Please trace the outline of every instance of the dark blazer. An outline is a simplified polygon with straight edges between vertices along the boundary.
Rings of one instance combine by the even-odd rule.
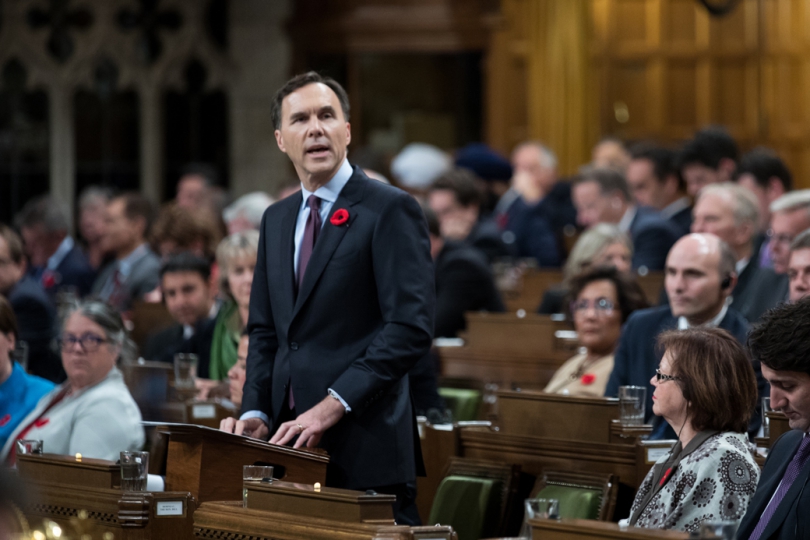
[[[28,373],[59,383],[65,380],[66,376],[62,367],[61,358],[51,347],[57,329],[56,318],[56,310],[40,284],[28,276],[24,276],[9,292],[7,297],[17,319],[19,335],[19,339],[26,342],[28,346]]]
[[[670,249],[680,236],[673,224],[663,219],[653,210],[643,207],[637,207],[636,213],[630,225],[629,232],[634,248],[632,264],[634,270],[644,266],[649,270],[663,270],[665,265],[667,255]]]
[[[516,198],[505,212],[503,221],[505,230],[512,233],[518,256],[534,258],[540,267],[558,267],[565,258],[563,247],[566,230],[576,231],[576,211],[571,200],[570,184],[559,181],[548,195],[535,205],[530,206],[520,197]]]
[[[517,252],[515,246],[506,242],[503,238],[503,234],[495,222],[489,219],[482,219],[477,222],[465,240],[464,243],[481,251],[486,258],[489,265],[500,258],[508,258],[517,256]]]
[[[759,261],[752,258],[740,275],[732,293],[733,300],[731,307],[737,310],[751,323],[758,321],[765,311],[772,308],[786,300],[788,296],[788,276],[776,274],[772,269],[759,267]]]
[[[161,262],[158,256],[149,249],[146,254],[137,260],[132,266],[124,284],[126,295],[123,306],[115,306],[121,309],[130,309],[132,300],[137,300],[155,289],[160,283],[159,275]],[[114,260],[101,270],[92,288],[92,294],[99,294],[108,280],[112,279],[117,267],[118,262]]]
[[[58,292],[63,289],[68,288],[74,289],[80,298],[89,294],[96,276],[96,272],[90,265],[84,253],[77,244],[68,252],[57,267],[52,272],[41,267],[30,268],[28,274],[42,285],[51,300],[55,301]]]
[[[504,312],[505,308],[495,284],[493,275],[484,256],[476,250],[459,243],[446,242],[435,262],[436,271],[436,311],[434,336],[439,337],[454,337],[467,326],[463,314],[470,311]]]
[[[209,370],[212,340],[216,319],[207,318],[197,323],[194,334],[188,339],[183,338],[183,326],[177,323],[161,330],[156,331],[147,336],[147,340],[141,355],[146,359],[173,364],[175,353],[193,353],[198,355],[197,376],[201,378],[209,378]]]
[[[331,456],[326,478],[329,486],[362,489],[414,481],[417,473],[418,441],[406,373],[428,352],[432,340],[435,305],[434,274],[426,222],[418,202],[403,191],[368,179],[357,166],[332,208],[332,217],[338,209],[348,210],[349,221],[339,226],[325,220],[297,296],[294,278],[294,231],[302,196],[300,192],[270,206],[264,215],[251,295],[248,329],[250,338],[242,411],[260,410],[270,418],[272,433],[287,401],[288,387],[291,383],[298,414],[316,406],[333,388],[353,409],[324,434],[320,444]]]
[[[679,238],[690,233],[693,220],[692,211],[692,207],[687,207],[677,212],[666,220],[673,225],[677,233]]]
[[[779,485],[789,464],[802,441],[803,432],[794,429],[781,436],[771,448],[760,477],[757,489],[738,528],[737,538],[747,540],[757,525],[761,516]],[[778,507],[761,536],[761,540],[789,540],[810,538],[810,489],[807,489],[810,478],[810,464],[806,464]]]

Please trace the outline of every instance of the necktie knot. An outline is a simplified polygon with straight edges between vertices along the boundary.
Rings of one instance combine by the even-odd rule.
[[[321,199],[313,194],[308,197],[308,203],[311,212],[320,212],[320,205]]]

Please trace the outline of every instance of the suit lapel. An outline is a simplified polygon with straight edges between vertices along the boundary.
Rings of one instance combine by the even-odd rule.
[[[281,283],[286,285],[281,287],[284,304],[281,313],[291,313],[293,309],[295,301],[295,290],[296,286],[294,272],[294,240],[296,223],[298,214],[302,201],[302,195],[300,191],[292,197],[296,203],[288,208],[286,215],[282,218],[281,225],[281,266],[280,270],[281,276]]]
[[[357,214],[351,208],[362,199],[363,186],[356,169],[355,172],[343,189],[333,205],[320,233],[317,240],[309,262],[293,308],[293,318],[295,317],[311,293],[333,254],[348,231]],[[330,221],[335,212],[340,209],[349,211],[349,217],[347,222],[341,225],[334,225]]]
[[[760,538],[769,538],[784,522],[788,514],[791,510],[794,502],[804,488],[810,474],[810,463],[806,463],[796,479],[777,508],[761,535]],[[788,465],[802,441],[801,436],[797,441],[794,451],[790,455],[790,459],[785,459],[785,466],[780,468],[779,474],[775,475],[775,479],[781,480],[786,470]],[[765,511],[766,506],[761,510]],[[775,487],[773,491],[779,488]]]

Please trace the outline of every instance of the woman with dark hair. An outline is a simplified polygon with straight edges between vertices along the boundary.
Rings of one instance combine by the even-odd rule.
[[[643,291],[633,278],[611,266],[601,266],[590,269],[572,278],[568,314],[573,323],[584,351],[568,360],[559,368],[545,388],[545,392],[602,397],[613,368],[613,357],[620,338],[622,325],[633,311],[647,306]]]
[[[658,460],[641,484],[632,507],[628,523],[638,527],[679,530],[689,532],[698,531],[702,522],[722,520],[739,523],[756,489],[759,477],[759,469],[748,448],[747,428],[757,400],[756,378],[748,356],[736,339],[723,329],[710,327],[696,327],[681,331],[667,331],[658,338],[659,346],[665,351],[655,375],[651,381],[655,389],[653,396],[653,412],[665,419],[678,435],[678,440],[669,453]]]
[[[0,459],[10,465],[15,463],[15,441],[23,439],[43,440],[44,452],[67,455],[79,453],[86,457],[116,460],[121,450],[139,450],[145,441],[140,412],[125,384],[121,373],[116,367],[116,362],[127,345],[128,339],[121,316],[105,302],[89,300],[71,306],[66,313],[59,342],[61,347],[63,366],[67,374],[67,381],[41,398],[36,406],[11,434],[0,452]]]
[[[54,387],[53,383],[39,377],[27,374],[22,366],[14,360],[14,354],[18,337],[18,330],[16,318],[10,304],[7,299],[0,294],[0,448],[4,444],[11,433],[36,405],[38,401]]]

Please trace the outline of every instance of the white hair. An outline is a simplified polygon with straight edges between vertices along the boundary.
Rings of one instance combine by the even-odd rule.
[[[556,169],[558,164],[557,158],[554,152],[546,145],[539,141],[526,141],[517,146],[513,153],[513,154],[525,147],[529,147],[534,148],[538,151],[542,167],[546,169]]]
[[[450,156],[437,147],[423,143],[410,143],[392,160],[390,168],[392,174],[402,187],[414,189],[427,189],[438,177],[452,169],[453,162]]]
[[[810,189],[805,189],[791,192],[781,196],[772,202],[770,206],[771,213],[784,212],[790,212],[801,209],[806,209],[810,215]]]
[[[240,217],[247,219],[257,230],[259,228],[264,211],[276,201],[264,192],[258,191],[244,195],[226,207],[223,211],[223,219],[227,224]]]
[[[702,188],[697,195],[696,202],[705,196],[710,195],[728,196],[732,199],[733,205],[732,213],[733,213],[736,226],[747,222],[752,224],[756,227],[759,221],[759,213],[758,202],[754,194],[749,190],[735,183],[729,182],[710,184]]]

